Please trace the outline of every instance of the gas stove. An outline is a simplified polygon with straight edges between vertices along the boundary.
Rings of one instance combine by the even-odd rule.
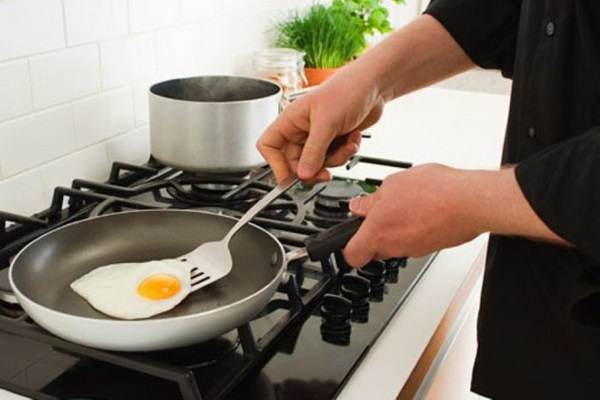
[[[219,337],[196,345],[156,352],[120,352],[104,351],[75,344],[52,335],[32,321],[19,306],[9,287],[7,273],[11,259],[27,244],[36,238],[66,224],[99,215],[130,210],[159,208],[196,209],[219,214],[239,216],[275,185],[271,171],[266,167],[235,174],[209,174],[191,173],[164,166],[152,159],[144,165],[133,165],[115,162],[107,182],[73,180],[71,187],[56,187],[50,207],[29,217],[0,211],[0,354],[0,387],[33,398],[52,399],[98,398],[107,399],[145,399],[149,398],[188,399],[330,399],[335,397],[427,268],[434,256],[375,261],[357,271],[347,267],[340,253],[335,253],[322,262],[296,261],[288,264],[288,271],[293,278],[282,284],[264,309],[250,321]],[[382,181],[375,179],[360,180],[335,178],[332,182],[320,183],[311,187],[299,184],[290,189],[252,221],[273,234],[287,251],[303,246],[303,238],[351,218],[348,206],[350,198],[377,190]],[[410,163],[356,156],[347,168],[361,162],[380,164],[400,168],[410,168]]]

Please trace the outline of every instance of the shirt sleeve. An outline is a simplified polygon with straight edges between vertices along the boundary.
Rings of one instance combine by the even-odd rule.
[[[516,166],[515,172],[517,180],[524,195],[534,210],[549,228],[568,241],[588,257],[592,258],[596,264],[600,264],[600,125],[583,134],[542,151],[524,160]],[[597,270],[598,275],[600,279],[600,270]]]
[[[474,62],[481,67],[501,70],[503,75],[508,78],[512,77],[516,46],[516,42],[519,19],[520,2],[513,0],[432,0],[425,12],[438,20]]]
[[[585,134],[576,137],[529,157],[516,166],[515,171],[517,181],[524,195],[534,210],[550,229],[574,245],[578,254],[579,264],[583,267],[579,282],[573,289],[570,298],[570,315],[582,324],[600,326],[600,126],[592,129]]]

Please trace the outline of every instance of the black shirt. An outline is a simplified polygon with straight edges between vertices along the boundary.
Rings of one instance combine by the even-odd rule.
[[[600,0],[433,0],[426,12],[443,24],[474,62],[483,67],[498,69],[513,81],[511,102],[503,155],[503,163],[516,164],[516,177],[522,191],[536,213],[552,230],[575,246],[570,248],[513,237],[491,236],[487,259],[478,325],[478,350],[473,373],[472,391],[497,399],[563,399],[600,398]]]

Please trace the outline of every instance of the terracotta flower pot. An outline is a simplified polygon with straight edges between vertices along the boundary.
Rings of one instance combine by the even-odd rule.
[[[305,67],[304,70],[307,82],[307,86],[314,86],[319,84],[334,74],[340,68],[319,68]]]

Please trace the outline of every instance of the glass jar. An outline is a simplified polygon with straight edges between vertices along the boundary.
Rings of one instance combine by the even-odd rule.
[[[288,99],[288,94],[292,91],[300,89],[305,86],[306,80],[304,73],[304,66],[303,53],[289,48],[266,48],[253,53],[250,65],[251,74],[256,77],[270,80],[280,85],[282,89],[284,99]]]

